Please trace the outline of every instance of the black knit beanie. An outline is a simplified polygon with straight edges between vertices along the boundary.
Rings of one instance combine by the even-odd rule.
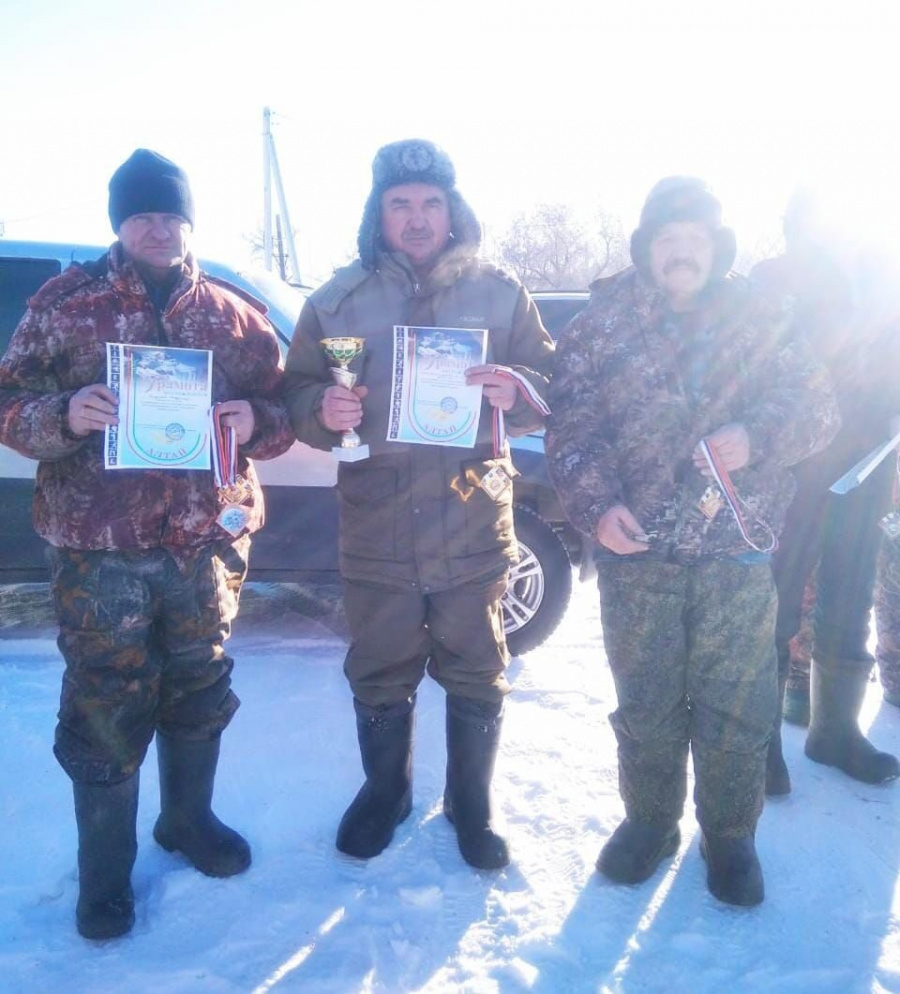
[[[649,271],[649,247],[657,232],[666,224],[674,222],[697,222],[705,225],[713,235],[716,245],[714,275],[721,278],[732,268],[736,254],[736,241],[732,229],[723,226],[721,204],[704,180],[689,176],[669,176],[658,182],[651,190],[642,209],[639,225],[631,237],[631,257],[636,267],[646,275]]]
[[[388,144],[378,150],[372,164],[373,185],[365,206],[358,236],[359,258],[366,269],[374,268],[376,251],[380,247],[381,229],[381,197],[384,191],[396,186],[412,183],[422,183],[436,186],[447,192],[452,234],[456,245],[473,246],[476,252],[481,240],[481,227],[471,208],[455,188],[456,176],[453,164],[446,152],[434,143],[420,139],[407,139]]]
[[[175,163],[153,151],[146,149],[137,149],[114,173],[109,184],[109,216],[114,232],[118,230],[123,221],[136,214],[152,212],[174,214],[183,218],[194,226],[194,206],[187,176]]]

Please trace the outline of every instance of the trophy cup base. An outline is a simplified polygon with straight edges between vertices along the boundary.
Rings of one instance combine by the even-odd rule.
[[[353,447],[333,446],[332,451],[335,458],[341,462],[352,462],[361,461],[369,457],[369,446],[365,444]]]

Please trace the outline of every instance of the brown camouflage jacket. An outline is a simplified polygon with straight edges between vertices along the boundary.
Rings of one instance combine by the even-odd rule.
[[[632,269],[596,283],[590,305],[570,323],[559,342],[549,404],[552,412],[546,438],[549,471],[571,522],[581,531],[593,536],[599,518],[613,505],[625,504],[653,539],[649,555],[688,561],[703,556],[738,555],[749,551],[727,506],[709,522],[697,506],[710,481],[693,468],[692,453],[700,439],[728,423],[741,422],[750,435],[750,465],[731,474],[757,545],[766,537],[756,518],[778,533],[795,486],[788,468],[826,445],[839,427],[839,416],[825,370],[812,358],[802,341],[788,334],[790,315],[780,301],[753,292],[747,281],[735,276],[709,287],[702,307],[688,315],[671,315],[661,293]]]
[[[36,530],[52,545],[77,549],[138,549],[165,546],[177,557],[208,542],[231,538],[216,522],[220,509],[211,471],[104,470],[102,431],[77,438],[67,428],[69,398],[83,386],[106,382],[106,342],[162,345],[213,350],[213,401],[245,399],[252,403],[256,424],[253,438],[239,450],[239,470],[252,484],[250,533],[264,522],[263,496],[249,457],[270,459],[287,450],[294,439],[280,395],[282,374],[278,344],[261,304],[233,287],[202,273],[191,255],[162,315],[158,316],[140,276],[123,258],[118,243],[99,262],[73,266],[43,286],[33,297],[0,363],[0,443],[39,461],[33,513]]]

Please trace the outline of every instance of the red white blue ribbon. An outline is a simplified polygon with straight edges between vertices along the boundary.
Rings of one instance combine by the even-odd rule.
[[[519,393],[531,407],[545,417],[550,414],[549,406],[530,381],[523,375],[508,367],[496,365],[493,369],[494,374],[513,381],[517,388]],[[498,457],[503,454],[506,445],[507,434],[503,409],[494,406],[493,411],[493,440],[494,456]]]
[[[773,553],[778,545],[777,538],[769,526],[759,518],[754,517],[754,521],[767,533],[768,543],[764,548],[756,544],[751,537],[741,509],[747,506],[738,495],[728,473],[712,445],[705,438],[700,441],[700,446],[712,474],[736,522],[744,540],[751,549],[761,553]]]
[[[237,468],[237,454],[236,431],[234,427],[224,427],[221,422],[220,405],[216,404],[211,407],[209,412],[212,461],[215,480],[218,488],[222,489],[233,486],[236,482]]]

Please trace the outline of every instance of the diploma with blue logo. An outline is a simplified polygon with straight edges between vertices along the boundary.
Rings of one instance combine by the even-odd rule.
[[[118,424],[105,429],[105,469],[156,468],[210,470],[209,412],[212,394],[212,353],[208,350],[107,343],[107,386],[119,397]]]
[[[394,326],[394,343],[392,388],[387,440],[416,444],[436,444],[470,448],[475,445],[482,406],[482,387],[466,385],[465,375],[466,369],[486,362],[488,329]]]

